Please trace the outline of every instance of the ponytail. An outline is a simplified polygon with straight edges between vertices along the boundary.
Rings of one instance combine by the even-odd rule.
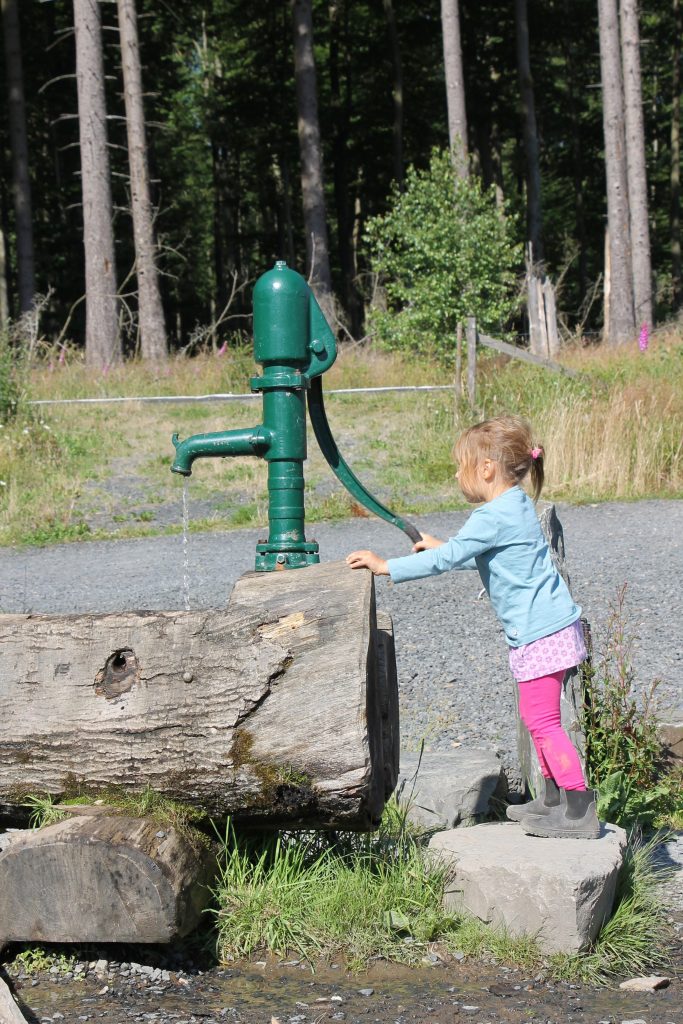
[[[545,453],[543,447],[539,445],[532,448],[529,453],[530,462],[530,466],[529,470],[532,487],[532,497],[535,503],[540,496],[544,482],[544,459]]]

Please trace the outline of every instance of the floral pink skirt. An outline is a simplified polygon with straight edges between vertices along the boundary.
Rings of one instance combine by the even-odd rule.
[[[580,618],[570,625],[552,634],[516,648],[509,647],[509,663],[512,674],[517,682],[525,682],[571,668],[581,663],[587,656],[582,625]]]

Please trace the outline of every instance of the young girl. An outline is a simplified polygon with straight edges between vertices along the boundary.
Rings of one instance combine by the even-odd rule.
[[[508,807],[508,818],[521,821],[524,831],[535,836],[597,838],[600,833],[593,791],[586,790],[580,760],[560,720],[560,698],[565,672],[586,658],[579,609],[553,563],[532,502],[519,484],[530,474],[534,502],[538,499],[544,481],[544,448],[533,443],[529,424],[517,416],[501,416],[485,421],[466,430],[456,443],[455,454],[459,467],[456,477],[467,501],[480,504],[457,535],[445,542],[425,534],[414,546],[412,555],[386,560],[367,550],[353,551],[345,560],[354,569],[366,567],[376,575],[389,575],[395,583],[442,573],[451,569],[477,568],[494,610],[503,627],[509,647],[509,665],[518,684],[520,714],[531,735],[545,781],[544,794],[522,807]]]

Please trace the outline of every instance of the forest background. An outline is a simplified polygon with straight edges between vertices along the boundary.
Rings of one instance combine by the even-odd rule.
[[[450,145],[443,46],[449,16],[458,18],[461,49],[461,95],[468,166],[514,226],[517,243],[534,240],[534,257],[560,285],[558,301],[566,330],[589,337],[602,329],[607,202],[603,97],[608,95],[610,80],[601,84],[599,16],[617,10],[616,0],[488,0],[482,3],[419,3],[408,0],[275,0],[255,3],[238,0],[170,3],[165,0],[137,0],[137,29],[141,56],[146,145],[165,330],[172,350],[204,337],[200,326],[221,323],[210,335],[214,345],[249,331],[250,283],[279,257],[309,275],[316,255],[302,197],[302,149],[298,136],[308,88],[314,91],[331,278],[339,324],[355,339],[366,335],[366,313],[380,286],[365,241],[368,222],[392,204],[392,187],[404,188],[408,167],[427,168],[433,149]],[[0,106],[0,242],[0,316],[16,318],[36,294],[48,297],[41,309],[43,334],[84,345],[86,331],[84,228],[77,78],[89,72],[76,58],[74,19],[85,6],[100,14],[119,325],[127,354],[139,349],[138,294],[119,22],[131,2],[3,0],[4,58],[11,98],[17,85],[8,12],[16,11],[26,133],[24,185],[16,170],[20,141],[10,122],[13,102]],[[622,0],[621,8],[635,9],[642,71],[643,137],[654,309],[645,315],[636,307],[632,323],[670,318],[681,304],[679,187],[680,1],[642,3]],[[296,64],[295,41],[303,16],[312,19],[313,80]],[[31,284],[21,263],[21,219],[29,208],[32,237]],[[498,328],[526,330],[520,317]],[[623,21],[618,53],[628,48]],[[324,243],[318,240],[317,265],[325,258]]]

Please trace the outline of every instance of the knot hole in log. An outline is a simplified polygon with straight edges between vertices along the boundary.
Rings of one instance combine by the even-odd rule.
[[[95,678],[95,693],[108,699],[114,699],[129,691],[140,682],[140,676],[138,660],[133,650],[127,648],[114,651],[107,660],[104,666],[97,674]]]

